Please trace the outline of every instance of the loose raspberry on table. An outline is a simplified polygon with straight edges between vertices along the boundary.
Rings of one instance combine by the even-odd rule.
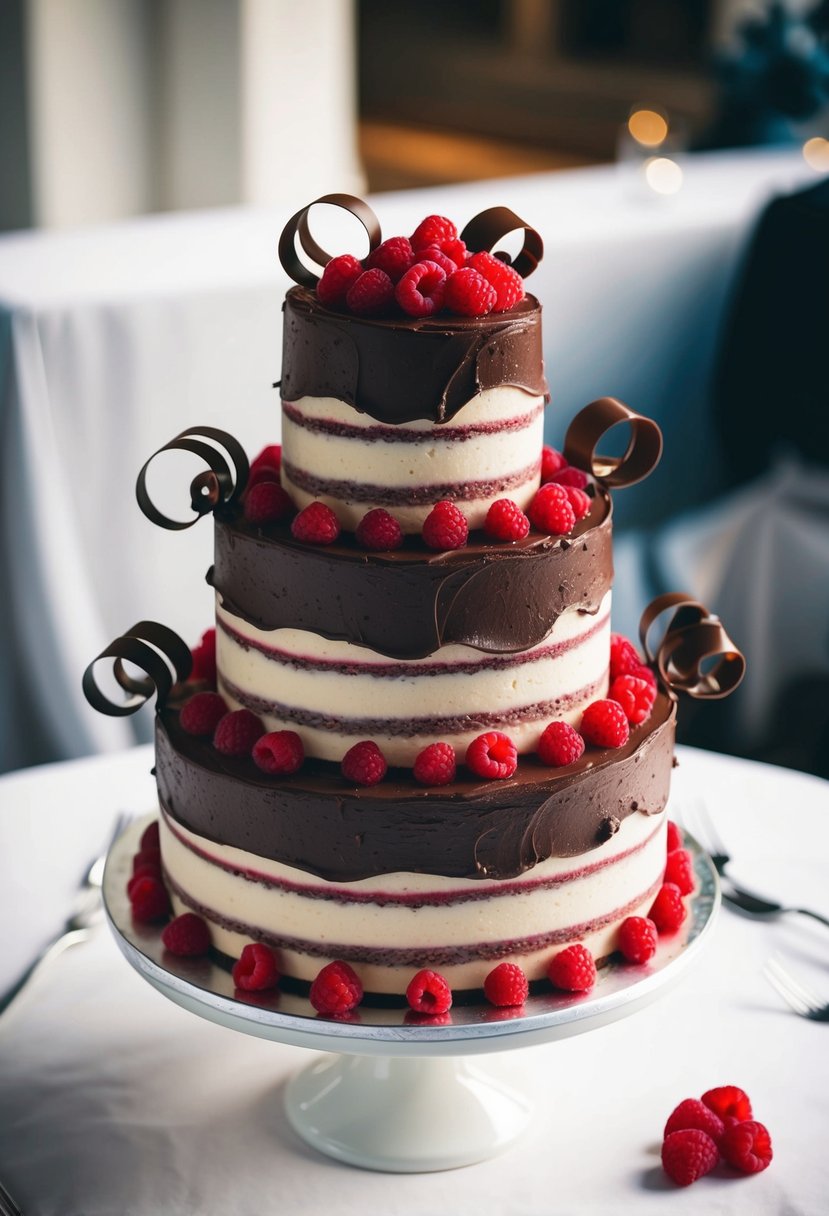
[[[408,315],[417,317],[428,316],[438,312],[444,304],[447,280],[446,271],[434,261],[417,261],[401,278],[394,289],[395,298],[401,309]]]
[[[362,1001],[363,989],[358,976],[348,964],[342,961],[335,961],[324,966],[312,983],[309,996],[311,1004],[318,1013],[327,1014],[339,1014],[348,1013]]]
[[[622,707],[616,700],[606,699],[593,702],[586,708],[582,717],[581,732],[587,742],[595,746],[605,748],[617,748],[623,746],[629,739],[629,723]]]
[[[222,754],[231,757],[243,757],[251,754],[254,744],[266,731],[260,719],[248,709],[239,709],[225,714],[216,727],[213,737],[213,747]]]
[[[190,680],[201,680],[214,685],[216,681],[216,628],[210,628],[204,632],[198,645],[191,650],[192,666]]]
[[[702,1096],[701,1101],[722,1119],[734,1118],[740,1121],[752,1120],[753,1114],[750,1100],[747,1094],[739,1087],[732,1085],[726,1085],[708,1090]]]
[[[459,264],[455,260],[436,245],[432,245],[418,253],[418,260],[423,261],[430,261],[434,262],[442,268],[446,274],[447,278],[465,263],[462,258]]]
[[[524,280],[512,266],[508,265],[488,252],[482,251],[474,253],[467,264],[480,273],[492,285],[496,292],[496,300],[492,311],[501,312],[512,308],[525,297]]]
[[[679,887],[672,883],[664,883],[660,889],[648,914],[660,934],[674,932],[679,928],[686,918],[687,910],[683,902]]]
[[[305,543],[326,545],[334,543],[340,535],[340,524],[332,509],[320,501],[316,500],[306,506],[291,522],[291,531],[294,538]]]
[[[718,1116],[700,1101],[696,1099],[685,1099],[676,1107],[667,1120],[663,1134],[663,1139],[677,1130],[694,1129],[702,1131],[709,1135],[714,1142],[718,1144],[725,1129],[723,1122]]]
[[[291,497],[277,480],[263,480],[249,489],[244,498],[243,513],[247,521],[256,524],[276,522],[286,519],[294,513],[295,507]]]
[[[542,447],[541,478],[542,484],[549,482],[552,478],[554,474],[567,465],[566,458],[558,450],[546,445]]]
[[[568,486],[582,490],[584,490],[589,483],[589,477],[582,470],[569,465],[567,465],[554,474],[551,480],[555,483],[564,486]]]
[[[425,519],[422,530],[422,536],[425,544],[430,548],[437,551],[457,549],[466,544],[469,532],[468,522],[460,509],[449,500],[440,500]]]
[[[577,521],[585,517],[590,512],[592,505],[592,499],[585,491],[570,485],[563,485],[568,501],[572,508]]]
[[[635,964],[643,964],[652,958],[657,948],[657,928],[653,921],[648,918],[639,916],[632,916],[625,919],[620,926],[618,936],[618,948],[627,962]]]
[[[244,991],[262,991],[274,988],[277,984],[279,977],[278,965],[273,950],[261,943],[249,943],[244,947],[240,957],[232,968],[232,976],[235,986]]]
[[[745,1173],[757,1173],[767,1168],[773,1158],[773,1150],[769,1133],[764,1124],[751,1120],[734,1123],[726,1128],[719,1143],[723,1158],[731,1166]]]
[[[395,287],[389,275],[378,267],[363,272],[348,290],[346,297],[346,306],[354,315],[369,316],[380,316],[390,311],[395,297]]]
[[[447,280],[444,300],[445,306],[449,311],[465,316],[481,316],[489,314],[493,309],[497,300],[497,291],[478,271],[467,265],[456,271]]]
[[[210,931],[206,922],[195,913],[189,912],[178,916],[166,925],[161,936],[165,948],[173,954],[184,957],[193,957],[205,954],[209,949],[211,942]]]
[[[611,632],[610,659],[610,675],[611,681],[622,675],[635,674],[637,668],[642,667],[642,659],[631,641],[622,635]]]
[[[266,733],[253,744],[252,758],[259,769],[270,775],[286,776],[297,772],[302,765],[304,758],[304,750],[301,738],[297,733],[289,730]]]
[[[129,884],[128,893],[134,919],[143,922],[150,922],[164,919],[168,916],[170,909],[169,897],[160,877],[147,875],[136,876],[134,881]]]
[[[551,481],[539,488],[528,509],[529,517],[534,527],[539,531],[555,535],[566,535],[575,527],[576,517],[564,488]]]
[[[683,847],[683,837],[682,832],[678,825],[670,819],[667,824],[667,852],[669,853],[679,848]]]
[[[344,307],[348,291],[364,272],[363,266],[357,258],[348,254],[343,254],[330,260],[325,267],[319,282],[316,287],[316,294],[322,304],[330,308]]]
[[[421,784],[432,786],[440,786],[448,784],[455,780],[456,772],[456,757],[454,749],[450,744],[443,742],[437,742],[427,746],[417,755],[413,768],[413,774],[416,781]]]
[[[490,731],[479,736],[470,743],[467,749],[465,759],[466,765],[477,776],[490,779],[503,779],[511,777],[516,772],[517,762],[517,749],[509,736],[499,731]]]
[[[595,983],[597,972],[595,962],[591,953],[582,943],[576,943],[554,955],[547,967],[548,977],[553,986],[564,991],[579,992],[590,990]]]
[[[693,860],[690,853],[685,848],[679,848],[668,853],[664,877],[664,881],[675,884],[683,896],[691,894],[695,887]]]
[[[619,703],[631,725],[637,725],[647,720],[652,711],[656,695],[655,688],[644,680],[632,675],[617,676],[611,683],[607,698]]]
[[[687,1186],[711,1171],[719,1162],[719,1151],[713,1139],[703,1131],[695,1129],[676,1130],[666,1137],[663,1143],[661,1156],[663,1168],[670,1178],[679,1186]]]
[[[185,732],[194,736],[212,736],[219,722],[229,710],[220,694],[209,692],[202,692],[194,695],[182,706],[179,715],[179,723]]]
[[[367,269],[379,269],[386,273],[393,284],[397,283],[402,276],[415,262],[415,256],[410,242],[406,237],[398,236],[385,240],[370,253],[365,263]]]
[[[411,1009],[417,1013],[433,1015],[440,1015],[448,1012],[452,1005],[452,991],[444,977],[434,970],[422,969],[412,979],[406,988],[406,999]]]
[[[455,242],[458,238],[457,226],[448,218],[436,215],[430,215],[420,222],[410,238],[413,250],[418,253],[432,245],[436,245],[443,250],[444,242]]]
[[[515,964],[505,962],[498,965],[486,976],[484,983],[484,993],[487,1000],[496,1007],[514,1007],[523,1005],[528,995],[529,987],[527,978],[521,967]]]
[[[375,551],[391,551],[399,548],[403,540],[403,534],[399,523],[390,513],[382,508],[375,508],[367,513],[360,521],[356,529],[355,535],[357,540],[364,548]]]
[[[573,763],[581,757],[585,748],[584,739],[572,726],[562,721],[556,721],[549,724],[541,735],[537,750],[542,763],[555,767],[562,767]]]
[[[146,850],[160,850],[160,827],[158,819],[151,822],[145,829],[141,836],[139,844],[139,852]]]
[[[489,507],[484,525],[484,530],[496,539],[504,541],[515,541],[520,540],[527,536],[530,528],[530,523],[529,519],[514,501],[505,498],[497,500]]]
[[[380,748],[374,741],[366,740],[357,743],[348,750],[341,763],[342,774],[347,780],[363,786],[372,786],[379,783],[387,772],[387,763]]]

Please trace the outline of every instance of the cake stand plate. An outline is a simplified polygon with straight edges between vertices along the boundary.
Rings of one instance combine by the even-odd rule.
[[[502,1051],[570,1037],[629,1016],[658,997],[682,976],[709,935],[720,903],[719,879],[709,858],[690,837],[685,842],[692,853],[697,884],[686,923],[678,933],[661,938],[654,959],[642,966],[610,964],[602,969],[590,993],[567,996],[550,992],[531,994],[521,1009],[495,1009],[486,1003],[456,1004],[446,1018],[413,1022],[405,1009],[363,1006],[343,1020],[318,1016],[306,996],[288,992],[254,994],[235,990],[230,972],[210,958],[186,959],[171,955],[163,946],[160,927],[133,922],[125,889],[140,836],[152,816],[131,824],[110,850],[103,883],[104,908],[117,944],[129,963],[163,995],[199,1016],[246,1034],[334,1054],[316,1059],[289,1082],[285,1094],[286,1115],[296,1132],[316,1149],[350,1165],[395,1172],[419,1172],[454,1168],[483,1160],[508,1147],[525,1129],[533,1111],[527,1097],[463,1057]]]

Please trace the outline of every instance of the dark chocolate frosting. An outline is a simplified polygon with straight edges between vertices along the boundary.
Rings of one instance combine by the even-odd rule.
[[[600,490],[590,512],[567,538],[531,535],[513,545],[473,542],[459,550],[431,553],[414,537],[400,550],[390,553],[370,553],[345,540],[329,547],[311,546],[294,541],[286,525],[261,529],[246,523],[239,513],[216,516],[215,564],[208,576],[227,610],[264,630],[288,627],[310,630],[329,638],[367,646],[389,657],[409,659],[426,657],[444,645],[460,643],[491,653],[514,653],[540,643],[550,632],[561,613],[575,607],[594,614],[612,583],[611,505],[609,496]]]
[[[661,693],[647,723],[633,728],[627,745],[613,750],[589,748],[577,763],[560,770],[543,767],[535,757],[522,757],[514,778],[499,781],[463,780],[438,789],[423,789],[405,770],[391,770],[380,785],[360,789],[349,785],[334,765],[307,759],[300,774],[289,778],[267,778],[249,760],[224,757],[207,742],[182,733],[176,714],[168,709],[157,718],[156,748],[158,789],[162,803],[178,822],[203,836],[315,874],[327,880],[345,882],[400,871],[472,878],[511,878],[549,857],[575,857],[602,845],[631,813],[656,814],[666,805],[673,759],[675,703]]]
[[[385,424],[398,424],[423,419],[439,423],[453,418],[466,403],[486,389],[511,385],[535,396],[549,394],[543,371],[540,304],[530,295],[509,311],[480,317],[466,317],[444,314],[430,318],[366,318],[325,309],[313,292],[303,286],[289,290],[284,307],[283,353],[281,390],[283,399],[292,402],[304,396],[337,398]]]

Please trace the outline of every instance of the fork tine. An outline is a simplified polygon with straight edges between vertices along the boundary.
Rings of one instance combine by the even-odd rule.
[[[805,1013],[817,1011],[822,1007],[823,1003],[815,994],[803,985],[776,959],[773,955],[767,962],[764,968],[764,973],[779,993],[794,1007],[801,1006],[800,1011]]]
[[[763,973],[770,984],[790,1008],[796,1013],[807,1017],[810,1011],[810,1007],[806,1005],[797,997],[792,994],[788,988],[781,981],[774,972],[765,967]]]
[[[815,1008],[820,1008],[824,1002],[815,993],[799,981],[782,964],[778,959],[773,956],[770,962],[780,976],[784,976],[788,982],[791,989],[803,1000]]]
[[[708,852],[717,854],[726,855],[728,851],[718,832],[712,817],[703,799],[697,799],[695,804],[699,819],[699,823],[703,829],[703,833],[709,844]]]

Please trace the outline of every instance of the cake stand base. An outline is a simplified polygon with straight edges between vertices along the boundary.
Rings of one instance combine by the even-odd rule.
[[[313,1148],[346,1163],[368,1169],[404,1173],[452,1169],[482,1161],[506,1149],[524,1132],[533,1111],[528,1099],[506,1087],[477,1066],[455,1057],[417,1058],[335,1055],[317,1059],[290,1080],[284,1097],[287,1116],[296,1133]]]

